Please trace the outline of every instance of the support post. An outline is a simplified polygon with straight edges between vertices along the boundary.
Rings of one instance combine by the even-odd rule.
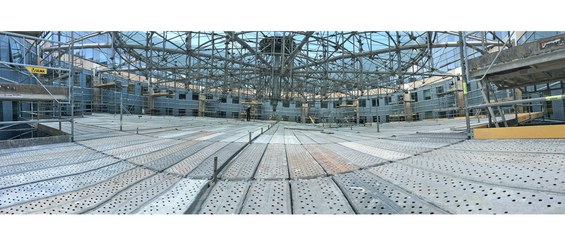
[[[214,157],[213,166],[213,172],[212,181],[215,183],[217,180],[217,165],[218,157],[216,156]]]
[[[249,132],[249,143],[250,145],[252,143],[251,139],[252,141],[252,132]]]
[[[469,112],[467,96],[467,73],[466,75],[467,70],[466,68],[467,64],[466,60],[464,47],[465,43],[462,32],[459,32],[460,52],[461,71],[463,91],[463,96],[465,111],[466,127],[467,139],[471,139],[471,134],[470,123]]]

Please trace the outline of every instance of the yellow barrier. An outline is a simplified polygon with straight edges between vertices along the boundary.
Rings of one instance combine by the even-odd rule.
[[[473,129],[474,135],[474,139],[548,139],[565,138],[565,125],[545,125],[543,126],[525,126],[521,127],[489,128],[479,128]]]

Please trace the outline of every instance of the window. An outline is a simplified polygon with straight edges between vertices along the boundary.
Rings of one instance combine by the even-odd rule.
[[[179,116],[185,116],[186,114],[186,109],[179,109],[179,114],[178,112]]]
[[[302,102],[300,101],[296,101],[295,104],[295,108],[299,108],[302,107]]]
[[[197,93],[193,93],[192,96],[192,100],[199,100],[199,94]]]
[[[220,102],[223,103],[227,103],[227,98],[225,97],[221,97]]]
[[[412,92],[410,95],[411,100],[414,102],[418,102],[418,99],[417,92]]]
[[[378,102],[378,100],[376,99],[372,99],[372,107],[376,107]]]
[[[180,93],[179,96],[179,100],[186,100],[186,94],[182,93]],[[180,112],[179,113],[180,115]]]
[[[283,106],[284,107],[288,108],[290,103],[289,100],[283,100],[282,104]]]
[[[385,105],[388,105],[392,103],[392,97],[391,96],[387,96],[386,98],[385,96]]]
[[[171,108],[166,108],[166,115],[173,115],[173,109]]]
[[[239,113],[237,112],[232,112],[232,118],[239,118]]]
[[[397,98],[397,103],[400,104],[404,103],[404,95],[398,95]]]
[[[78,74],[74,73],[72,78],[73,82],[73,86],[76,87],[80,87],[80,74]]]
[[[208,100],[212,100],[213,99],[213,95],[211,94],[206,94],[206,98],[204,99]]]
[[[321,101],[321,108],[328,108],[328,102],[326,101]]]
[[[359,103],[359,107],[366,107],[367,101],[366,99],[362,99],[358,100]]]
[[[432,90],[428,89],[423,91],[424,99],[425,100],[431,100],[431,91]]]
[[[444,92],[444,87],[442,86],[438,86],[440,87],[436,87],[436,94],[440,94]]]
[[[92,88],[93,84],[92,86],[92,75],[86,75],[85,78],[85,83],[86,81],[85,86],[87,88]]]
[[[239,97],[232,97],[232,104],[239,104]]]
[[[340,102],[338,101],[334,101],[333,103],[333,107],[336,108],[338,108],[340,104]]]

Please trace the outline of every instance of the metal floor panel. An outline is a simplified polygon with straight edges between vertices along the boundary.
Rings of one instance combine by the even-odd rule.
[[[284,129],[284,143],[288,145],[293,144],[300,144],[300,142],[296,136],[293,133],[294,130],[288,129]]]
[[[403,159],[414,155],[412,154],[408,154],[400,152],[383,149],[364,145],[356,142],[342,142],[344,143],[339,143],[342,145],[357,151],[364,153],[384,159],[392,161]]]
[[[246,145],[245,143],[241,143],[233,142],[235,143],[230,143],[216,152],[215,154],[211,155],[200,164],[186,176],[193,178],[211,178],[213,174],[213,163],[214,157],[218,157],[217,164],[217,169],[220,170],[222,169],[224,165]]]
[[[131,136],[123,137],[105,138],[93,140],[85,141],[79,141],[80,144],[94,149],[100,151],[106,151],[112,149],[140,144],[146,143],[148,142],[155,141],[155,138],[146,136],[138,135],[133,135]]]
[[[344,174],[336,175],[333,178],[350,201],[357,213],[362,214],[436,214],[445,213],[444,211],[408,193],[404,190],[385,181],[364,170]]]
[[[344,195],[336,185],[331,178],[316,178],[318,179],[298,180],[294,180],[290,182],[292,194],[293,214],[354,214],[354,211],[347,201]]]
[[[377,148],[393,151],[409,154],[411,155],[418,154],[429,151],[433,150],[433,148],[422,146],[422,144],[407,146],[398,145],[390,142],[394,142],[395,141],[387,140],[372,140],[368,141],[360,141],[355,143],[357,143]]]
[[[534,164],[529,164],[525,161],[517,163],[507,162],[477,162],[472,159],[455,158],[429,159],[424,156],[419,156],[397,162],[414,167],[455,176],[476,181],[498,185],[510,186],[512,187],[565,193],[565,168],[558,168],[538,167]]]
[[[93,151],[81,146],[72,146],[60,151],[52,151],[48,152],[42,151],[36,153],[32,151],[21,152],[16,155],[8,156],[1,157],[0,162],[0,166],[13,165],[23,163],[61,158],[62,157],[71,157],[79,155],[86,154]]]
[[[23,147],[14,148],[0,149],[0,161],[3,162],[8,159],[18,158],[22,156],[26,156],[30,153],[39,154],[51,153],[55,152],[72,150],[73,147],[77,149],[81,148],[80,146],[74,143],[61,143],[57,144],[52,144],[42,145]]]
[[[55,205],[43,204],[44,208],[32,211],[31,214],[79,214],[89,210],[108,200],[121,191],[137,182],[146,178],[154,174],[152,171],[138,167],[91,187],[63,194],[65,197],[61,198],[62,195],[46,198],[52,200],[51,204],[55,203],[55,199],[59,199]],[[28,207],[32,206],[36,206],[36,204],[28,203]],[[36,201],[38,202],[48,201],[44,199]]]
[[[154,140],[152,141],[139,144],[131,144],[115,148],[111,148],[107,150],[101,151],[106,154],[111,155],[117,155],[127,153],[129,152],[147,148],[156,145],[167,145],[167,146],[172,144],[181,143],[181,141],[172,140],[168,139],[161,139],[159,140]]]
[[[224,132],[213,132],[212,134],[198,138],[195,140],[204,141],[215,141],[213,140],[211,139],[218,137],[218,136],[222,136],[226,133]]]
[[[207,188],[208,180],[196,180],[183,178],[171,188],[154,199],[146,203],[137,211],[134,213],[141,214],[183,214],[187,212],[196,199],[205,188]]]
[[[159,138],[172,139],[184,139],[184,137],[189,137],[195,135],[199,133],[199,131],[195,130],[179,130],[181,131],[170,134],[158,136]]]
[[[343,142],[347,141],[340,138],[332,136],[336,133],[332,134],[328,134],[316,131],[303,131],[304,134],[320,144],[330,144]]]
[[[360,152],[354,150],[350,148],[343,146],[339,144],[325,144],[320,146],[321,147],[338,155],[344,158],[349,162],[357,166],[362,167],[366,167],[381,164],[388,162],[388,160]]]
[[[305,147],[314,158],[324,169],[328,174],[333,175],[358,169],[358,167],[352,164],[346,159],[335,153],[324,148],[319,145],[305,145]]]
[[[327,175],[325,171],[302,145],[298,145],[286,144],[286,150],[290,176],[292,179],[303,178],[309,178],[323,176]]]
[[[104,153],[112,155],[118,158],[124,159],[128,159],[137,156],[142,155],[156,151],[173,146],[179,144],[183,143],[183,141],[171,140],[169,141],[159,142],[161,141],[152,142],[152,144],[146,145],[144,147],[138,148],[140,147],[135,147],[135,149],[127,150],[124,152],[117,154],[113,154],[106,152]],[[124,148],[130,148],[128,147],[120,148],[120,149],[125,150]]]
[[[272,140],[273,134],[265,134],[261,135],[256,139],[255,138],[254,143],[267,144]]]
[[[60,166],[25,172],[15,173],[17,174],[5,175],[0,177],[0,189],[8,188],[14,186],[21,185],[33,182],[56,178],[62,176],[77,174],[85,172],[104,167],[117,162],[118,160],[109,157],[105,157],[96,160],[81,162],[73,164]]]
[[[121,192],[103,204],[87,212],[90,214],[129,214],[133,213],[144,204],[152,200],[167,190],[172,186],[178,182],[181,178],[170,174],[158,173],[132,186]]]
[[[177,174],[182,176],[186,176],[188,174],[196,168],[205,160],[227,145],[229,143],[221,142],[214,142],[201,150],[195,153],[172,166],[165,170],[167,172]]]
[[[291,208],[290,187],[288,181],[282,180],[267,180],[265,181],[260,180],[256,181],[253,181],[249,189],[240,214],[291,214],[292,212]]]
[[[467,214],[527,214],[531,213],[540,214],[552,214],[565,213],[565,195],[553,193],[537,191],[532,191],[516,188],[512,188],[471,181],[423,170],[400,164],[393,163],[368,169],[372,173],[398,186],[439,207],[452,213]]]
[[[0,190],[0,208],[18,204],[51,196],[86,187],[106,180],[112,177],[135,167],[134,165],[122,162],[118,162],[118,163],[99,169],[75,175],[38,182]]]
[[[565,169],[565,162],[563,154],[543,153],[529,153],[507,152],[481,152],[479,153],[470,151],[454,150],[449,147],[446,148],[423,154],[427,159],[458,159],[468,161],[491,163],[511,163],[519,165],[526,165],[532,168],[532,171],[539,170],[548,170],[548,171]]]
[[[21,173],[49,168],[79,163],[106,157],[104,154],[99,153],[91,151],[85,151],[86,154],[82,154],[77,156],[60,156],[59,158],[43,160],[44,161],[35,161],[5,166],[0,167],[0,176],[3,176],[12,174]]]
[[[348,132],[340,131],[336,131],[335,133],[330,136],[340,139],[342,139],[344,142],[349,141],[364,141],[372,139],[371,137],[363,136],[360,132],[354,133],[356,132]]]
[[[252,143],[254,144],[249,145],[237,156],[229,163],[221,174],[221,179],[240,180],[248,180],[252,178],[255,171],[267,147],[267,144]]]
[[[284,144],[269,144],[255,174],[254,178],[259,179],[288,179],[289,177],[288,167],[286,153]]]
[[[156,171],[161,171],[167,168],[189,156],[197,152],[211,143],[207,142],[189,141],[178,144],[153,152],[128,159],[128,163],[129,162],[142,165],[147,167]]]
[[[449,149],[457,149],[471,151],[486,151],[509,152],[551,153],[560,154],[565,154],[565,139],[520,139],[518,140],[471,140],[458,144],[449,147]]]
[[[202,204],[199,213],[202,214],[238,214],[243,204],[245,196],[250,185],[250,181],[220,181],[215,184],[206,198],[206,199]]]
[[[298,130],[293,130],[293,132],[295,136],[300,142],[301,144],[305,145],[314,144],[318,144],[318,143],[309,137],[305,135],[302,131]]]

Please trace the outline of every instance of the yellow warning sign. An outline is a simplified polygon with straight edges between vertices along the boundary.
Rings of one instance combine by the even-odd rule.
[[[31,72],[37,74],[47,74],[47,69],[45,68],[41,68],[29,66],[25,67]]]

